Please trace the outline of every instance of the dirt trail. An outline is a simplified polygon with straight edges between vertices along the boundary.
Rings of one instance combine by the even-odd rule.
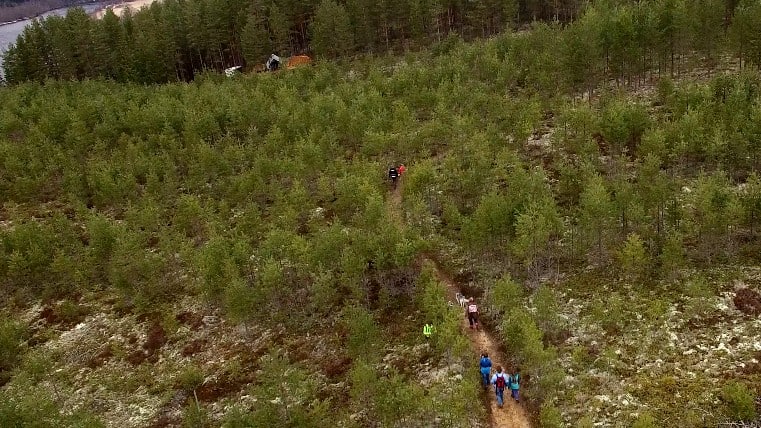
[[[503,427],[510,428],[530,428],[531,424],[525,409],[510,398],[509,391],[505,391],[505,404],[503,408],[498,407],[493,387],[490,387],[487,393],[492,427],[499,428]],[[500,365],[504,368],[512,368],[507,365],[504,357],[500,351],[497,343],[489,333],[483,330],[476,331],[469,328],[467,319],[463,317],[461,323],[461,330],[469,337],[475,358],[485,351],[493,362],[493,367]],[[439,269],[435,262],[429,259],[435,267],[435,273],[439,281],[446,285],[451,299],[454,301],[455,296],[460,290],[455,282]]]
[[[510,398],[509,390],[505,392],[505,403],[503,408],[498,407],[493,387],[487,390],[488,398],[491,427],[496,428],[530,428],[531,424],[525,409]],[[493,368],[500,364],[504,369],[508,367],[497,343],[489,333],[483,330],[476,331],[469,328],[467,319],[463,316],[461,323],[461,330],[468,336],[474,354],[474,358],[478,358],[483,351],[487,352],[493,363]],[[455,294],[461,292],[459,286],[441,270],[435,261],[425,256],[424,260],[431,262],[435,269],[435,274],[438,280],[446,285],[450,299],[455,302]],[[392,192],[388,202],[388,207],[391,218],[398,224],[404,224],[401,214],[401,185]]]

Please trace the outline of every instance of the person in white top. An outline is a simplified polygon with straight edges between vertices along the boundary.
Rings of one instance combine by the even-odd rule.
[[[479,326],[478,323],[478,308],[474,301],[475,300],[471,297],[468,302],[466,309],[466,316],[469,322],[469,326],[472,330],[474,326],[477,331]]]
[[[275,71],[278,69],[281,60],[279,56],[278,56],[274,53],[272,53],[265,65],[266,70],[269,71]]]

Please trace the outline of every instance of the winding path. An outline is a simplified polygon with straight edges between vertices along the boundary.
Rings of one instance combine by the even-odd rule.
[[[487,393],[491,428],[531,428],[528,416],[524,408],[509,397],[509,390],[505,394],[505,404],[503,408],[498,407],[493,387],[490,387]],[[507,368],[506,360],[499,349],[498,342],[487,332],[483,329],[476,331],[469,329],[467,319],[463,317],[461,323],[461,330],[468,336],[474,354],[474,358],[478,358],[483,351],[487,352],[495,366],[500,365]],[[392,192],[387,204],[390,216],[396,223],[403,226],[404,222],[400,215],[401,207],[401,184]],[[460,287],[440,269],[437,263],[428,256],[422,259],[428,261],[435,267],[435,275],[440,282],[446,285],[450,299],[455,300],[455,294],[461,292]]]

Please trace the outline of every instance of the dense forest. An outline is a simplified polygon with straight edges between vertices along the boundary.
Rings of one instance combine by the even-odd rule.
[[[375,28],[358,25],[349,3],[321,2],[300,40],[292,4],[279,40],[270,21],[275,3],[238,21],[208,1],[167,1],[130,16],[93,21],[79,11],[32,25],[6,59],[9,86],[0,87],[0,190],[0,426],[24,426],[43,419],[57,426],[430,426],[484,426],[475,357],[459,328],[462,313],[433,273],[433,260],[482,304],[483,323],[502,341],[510,364],[524,368],[524,402],[538,426],[699,427],[758,419],[761,376],[761,231],[761,98],[760,3],[711,1],[597,2],[584,9],[518,6],[516,10],[569,22],[535,23],[530,29],[464,42],[476,33],[470,2],[448,4],[432,17],[449,17],[439,39],[433,26],[422,33],[430,48],[397,55],[368,55],[282,72],[226,76],[194,72],[223,65],[235,54],[249,59],[245,34],[257,25],[286,52],[312,45],[324,57],[385,48],[384,27],[391,49],[416,40],[398,16]],[[320,34],[324,7],[343,8],[351,44],[343,46]],[[395,193],[384,178],[387,167],[402,162],[409,168]],[[426,321],[436,325],[435,337],[426,342],[419,331]]]
[[[454,34],[467,38],[489,36],[521,23],[543,19],[568,32],[569,70],[577,84],[591,84],[607,70],[626,77],[653,68],[674,70],[676,61],[685,54],[695,51],[709,59],[714,59],[722,43],[728,41],[738,55],[755,63],[761,60],[758,3],[717,0],[602,1],[589,4],[576,1],[536,1],[480,2],[418,0],[412,1],[309,1],[167,0],[121,18],[109,13],[98,21],[80,10],[73,10],[65,17],[50,17],[28,27],[6,54],[3,61],[7,81],[12,84],[27,80],[104,78],[145,83],[156,83],[190,79],[203,70],[218,70],[235,65],[259,66],[272,51],[283,55],[313,52],[319,57],[328,58],[361,53],[416,49]],[[581,12],[586,7],[585,17],[566,27],[559,23],[572,22]]]

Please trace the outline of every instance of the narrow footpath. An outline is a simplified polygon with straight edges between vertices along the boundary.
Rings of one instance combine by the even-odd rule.
[[[493,386],[484,393],[488,395],[488,409],[492,428],[530,428],[531,424],[525,409],[511,398],[509,390],[505,391],[505,404],[503,408],[498,407]],[[493,363],[493,367],[500,365],[504,368],[513,369],[504,362],[506,361],[493,337],[482,328],[478,331],[469,329],[467,320],[464,316],[464,308],[461,324],[461,331],[466,334],[470,341],[475,361],[479,358],[482,352],[487,352]],[[404,226],[404,221],[400,215],[401,209],[401,185],[390,194],[387,205],[391,218],[398,224]],[[455,302],[455,295],[461,291],[457,283],[450,278],[442,271],[434,260],[426,257],[422,260],[427,260],[434,266],[437,279],[447,287],[449,298]],[[474,373],[474,382],[477,378]]]
[[[524,408],[513,400],[510,396],[510,390],[505,390],[505,403],[503,408],[498,408],[496,397],[493,386],[487,390],[491,425],[495,428],[531,428],[530,422]],[[469,328],[467,319],[463,316],[461,323],[461,329],[469,338],[474,355],[474,359],[478,358],[482,352],[487,352],[493,363],[494,368],[499,365],[508,370],[513,369],[505,363],[505,358],[499,350],[499,346],[492,336],[482,328],[478,332]],[[455,282],[442,272],[433,260],[428,259],[435,267],[435,275],[440,282],[446,285],[450,299],[455,302],[455,294],[461,292],[459,287]]]

